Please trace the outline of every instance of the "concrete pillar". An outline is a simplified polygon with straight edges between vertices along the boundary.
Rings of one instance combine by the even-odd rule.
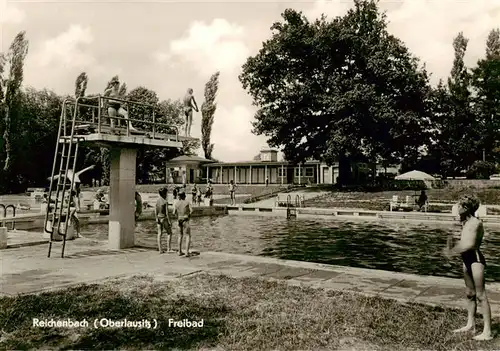
[[[301,166],[299,163],[298,168],[298,182],[300,186],[301,184]]]
[[[238,167],[234,166],[234,183],[238,182],[237,181],[237,168]]]
[[[252,184],[252,172],[253,174],[252,169],[252,165],[250,165],[250,170],[249,183]]]
[[[115,250],[133,247],[135,244],[135,219],[134,215],[135,209],[136,161],[137,149],[112,148],[110,154],[110,184],[109,199],[110,205],[109,228],[109,248]]]
[[[264,183],[268,177],[268,168],[266,164],[265,166],[265,170]]]
[[[285,184],[284,183],[284,167],[285,166],[281,165],[281,185]]]
[[[220,184],[224,183],[223,182],[223,168],[221,165],[220,170]]]

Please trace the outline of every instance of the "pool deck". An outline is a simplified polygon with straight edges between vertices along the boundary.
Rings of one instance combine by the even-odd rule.
[[[78,284],[102,282],[114,278],[125,278],[137,275],[152,275],[161,280],[179,279],[184,276],[203,273],[214,274],[221,274],[236,278],[247,277],[258,277],[262,279],[281,281],[291,285],[358,292],[367,295],[393,299],[402,302],[411,302],[455,308],[465,308],[464,284],[462,280],[456,279],[414,275],[391,272],[285,260],[273,258],[222,253],[218,252],[203,252],[199,255],[190,258],[180,257],[176,254],[159,254],[155,251],[145,248],[133,248],[120,251],[108,251],[103,243],[86,239],[67,242],[65,259],[60,258],[61,243],[54,243],[52,258],[47,258],[47,245],[29,246],[0,250],[2,273],[0,279],[0,293],[5,296],[12,296],[59,289]],[[493,314],[500,315],[500,283],[487,284],[487,290]]]

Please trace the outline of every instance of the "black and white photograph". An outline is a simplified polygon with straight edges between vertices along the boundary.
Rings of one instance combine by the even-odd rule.
[[[500,350],[500,0],[0,0],[0,350],[431,350]]]

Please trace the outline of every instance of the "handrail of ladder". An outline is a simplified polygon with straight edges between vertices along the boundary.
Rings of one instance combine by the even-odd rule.
[[[128,100],[121,99],[114,97],[110,97],[99,95],[93,97],[84,97],[85,100],[97,100],[98,106],[94,105],[78,103],[74,102],[74,99],[70,98],[70,103],[75,104],[75,108],[78,112],[80,106],[89,108],[98,109],[98,122],[98,133],[101,133],[102,117],[111,118],[120,121],[127,121],[124,117],[117,116],[113,117],[107,115],[103,116],[101,112],[104,104],[103,105],[104,100],[120,102],[127,104],[127,112],[129,112],[128,109],[129,104],[151,108],[153,121],[149,121],[132,118],[131,119],[129,115],[128,122],[132,122],[143,123],[152,126],[152,138],[155,138],[157,131],[157,127],[165,127],[163,128],[174,130],[176,139],[174,140],[179,142],[179,128],[174,125],[158,122],[156,120],[156,108],[154,105]],[[127,127],[127,135],[130,135],[129,123],[126,123]],[[82,120],[77,120],[80,122],[85,122]]]
[[[66,127],[66,105],[70,99],[65,99],[63,102],[63,108],[61,114],[55,153],[48,197],[49,201],[49,205],[47,207],[45,223],[45,231],[51,234],[51,239],[55,227],[59,233],[61,218],[65,202],[64,194],[66,190],[67,176],[69,168],[70,157],[72,149],[74,137],[74,131],[77,109],[75,108],[72,120],[72,126],[69,144],[63,143],[62,146],[64,152],[67,144],[68,148],[68,158],[66,161],[65,171],[63,179],[61,199],[61,206],[59,212],[59,216],[57,216],[57,224],[53,221],[51,230],[48,230],[46,225],[48,221],[51,207],[50,204],[52,197],[56,167],[59,150],[62,129]],[[57,185],[55,200],[53,218],[54,220],[54,215],[57,215],[58,204],[61,188]],[[70,185],[74,184],[74,171],[73,174]],[[57,179],[58,184],[62,181],[59,176]],[[65,237],[67,229],[66,228],[65,232],[60,234]],[[77,105],[80,98],[76,98],[76,103]],[[76,156],[73,161],[75,167],[76,160]],[[62,158],[60,162],[63,162]],[[76,148],[78,148],[77,144]]]
[[[66,109],[66,105],[70,98],[67,98],[63,100],[61,115],[59,124],[57,140],[56,146],[54,154],[54,158],[52,170],[52,176],[50,182],[48,196],[48,205],[46,211],[44,230],[52,236],[54,228],[54,224],[53,222],[51,230],[47,230],[47,224],[49,219],[50,207],[51,209],[50,203],[52,196],[55,172],[57,161],[61,136],[61,132],[63,127],[65,128],[65,123],[66,119],[65,117]],[[54,211],[57,207],[57,201],[58,189],[57,188],[56,197],[56,202],[54,205]]]
[[[287,208],[290,208],[292,204],[291,203],[291,196],[289,193],[287,196]]]
[[[64,195],[66,188],[67,176],[70,164],[71,154],[73,143],[75,126],[78,110],[76,107],[72,119],[71,133],[69,142],[68,147],[68,156],[66,161],[65,174],[62,187],[63,191],[61,196],[63,206],[60,207],[57,225],[58,230],[59,230],[65,202],[64,201]],[[73,190],[75,172],[72,172],[72,178],[70,182],[70,198],[68,204],[68,208],[72,200],[71,198],[71,194]],[[69,219],[69,213],[66,214],[65,229],[63,235],[64,239],[65,239],[67,231]],[[73,165],[72,169],[75,170],[76,166],[76,156],[78,149],[78,143],[76,143],[75,148],[75,156],[73,160]],[[78,103],[81,98],[80,96],[76,100],[75,106],[78,106]],[[57,196],[59,189],[57,189],[56,196],[56,202],[58,198]],[[65,240],[63,241],[63,248],[65,244]],[[67,144],[63,144],[63,146]]]
[[[298,208],[302,207],[302,203],[301,198],[299,194],[297,194],[295,198],[295,206]]]
[[[16,216],[16,207],[13,205],[12,204],[8,205],[0,204],[0,208],[3,209],[3,214],[2,218],[4,218],[4,220],[7,216],[7,212],[9,208],[12,208],[13,215],[12,218],[12,230],[16,229],[15,228],[15,219],[14,219]]]

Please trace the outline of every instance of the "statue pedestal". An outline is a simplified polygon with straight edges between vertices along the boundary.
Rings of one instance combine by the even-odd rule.
[[[135,237],[134,233],[135,229],[135,192],[136,170],[136,160],[137,150],[130,148],[112,148],[110,154],[110,182],[109,201],[110,205],[109,226],[109,233],[108,244],[110,249],[115,250],[134,247],[135,243]]]

